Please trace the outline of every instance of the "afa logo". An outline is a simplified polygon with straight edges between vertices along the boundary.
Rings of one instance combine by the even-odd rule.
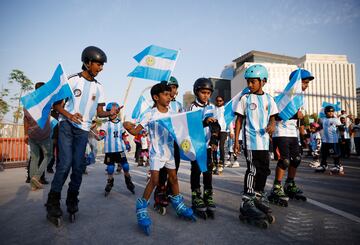
[[[190,151],[191,147],[191,143],[188,139],[184,139],[181,143],[180,146],[182,150],[186,153]]]
[[[249,109],[251,110],[255,110],[257,107],[258,106],[254,103],[250,103],[252,104],[249,104]]]
[[[73,92],[75,97],[80,97],[82,93],[83,92],[79,89],[75,89]]]
[[[155,58],[152,56],[148,56],[145,61],[148,66],[153,66],[155,63]]]

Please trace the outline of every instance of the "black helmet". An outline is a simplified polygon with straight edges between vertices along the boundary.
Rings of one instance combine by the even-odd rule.
[[[195,95],[197,94],[198,90],[203,89],[207,89],[211,91],[211,92],[215,91],[213,89],[213,85],[211,81],[209,79],[205,78],[200,78],[196,80],[193,86],[193,91]]]
[[[324,112],[325,114],[332,111],[333,113],[335,111],[334,107],[330,105],[329,105],[324,108]]]
[[[81,56],[81,61],[86,64],[87,64],[91,61],[93,61],[98,62],[103,64],[107,62],[107,57],[105,53],[99,48],[94,46],[89,46],[84,49]]]

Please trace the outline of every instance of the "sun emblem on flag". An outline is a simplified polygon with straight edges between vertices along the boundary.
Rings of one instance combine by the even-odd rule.
[[[153,66],[155,64],[155,60],[154,57],[150,56],[148,56],[145,61],[146,61],[146,64],[150,66]]]
[[[181,142],[180,146],[182,150],[186,153],[190,150],[191,146],[191,142],[187,139],[185,139]]]

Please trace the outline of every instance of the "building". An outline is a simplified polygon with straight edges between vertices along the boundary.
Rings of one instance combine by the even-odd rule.
[[[356,93],[357,107],[357,116],[360,117],[360,87],[358,88],[356,88]]]
[[[247,68],[254,64],[261,64],[268,68],[269,76],[268,83],[264,86],[264,90],[274,96],[282,92],[289,80],[289,74],[298,67],[311,71],[315,78],[311,83],[306,92],[306,98],[305,109],[310,114],[319,112],[323,101],[334,103],[340,101],[343,108],[347,110],[348,114],[357,115],[356,104],[356,96],[355,87],[356,83],[355,68],[355,64],[349,63],[346,55],[311,54],[307,54],[300,58],[257,51],[253,50],[238,58],[233,60],[235,68],[234,77],[231,81],[231,96],[233,97],[247,85],[244,77],[244,73]]]
[[[195,98],[194,94],[190,91],[186,91],[183,96],[183,107],[186,111],[189,110],[191,104],[195,99]]]
[[[214,91],[211,97],[210,101],[213,103],[215,103],[215,99],[218,95],[223,97],[225,103],[231,99],[232,98],[231,93],[231,80],[227,79],[217,78],[209,78],[211,82],[212,82],[214,87]]]

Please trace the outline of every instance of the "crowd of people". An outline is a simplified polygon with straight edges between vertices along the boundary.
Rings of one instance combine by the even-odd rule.
[[[305,112],[300,106],[289,118],[284,117],[273,97],[262,90],[268,79],[268,70],[262,65],[252,65],[244,72],[249,90],[236,102],[235,117],[229,124],[225,118],[224,98],[220,95],[215,98],[215,105],[209,101],[214,91],[212,82],[206,78],[198,78],[193,85],[195,100],[191,105],[189,111],[202,111],[203,120],[200,126],[204,130],[207,144],[207,170],[202,172],[197,161],[191,161],[190,185],[191,189],[191,208],[186,205],[179,186],[177,175],[180,164],[180,152],[185,149],[155,120],[184,112],[183,106],[176,100],[179,84],[175,77],[170,77],[169,81],[163,81],[154,85],[150,92],[154,105],[138,123],[127,121],[123,122],[119,119],[120,105],[114,101],[106,104],[102,85],[95,79],[107,61],[106,54],[99,48],[92,46],[85,48],[80,59],[83,63],[81,72],[69,77],[69,84],[75,96],[54,103],[53,110],[60,123],[52,127],[50,115],[44,128],[40,128],[25,109],[24,123],[25,139],[31,150],[31,159],[29,165],[29,180],[32,191],[43,188],[44,181],[41,177],[45,171],[52,174],[53,166],[47,164],[52,160],[56,168],[46,204],[48,219],[56,225],[60,225],[63,214],[60,203],[62,188],[71,171],[70,179],[66,200],[67,210],[73,222],[78,211],[78,197],[83,175],[86,171],[86,165],[95,162],[97,151],[97,141],[104,140],[104,162],[107,174],[105,196],[109,195],[114,184],[114,173],[123,171],[126,186],[131,193],[135,194],[135,186],[131,181],[130,167],[126,154],[130,149],[127,132],[133,135],[136,148],[134,157],[139,166],[149,166],[147,184],[142,195],[136,200],[136,214],[139,226],[149,235],[152,222],[148,212],[151,194],[154,190],[154,207],[162,214],[166,214],[166,208],[170,202],[178,215],[190,219],[213,217],[216,210],[212,182],[213,174],[218,175],[227,167],[239,167],[238,159],[241,152],[246,158],[246,168],[240,212],[240,218],[266,228],[275,221],[268,202],[287,207],[289,198],[307,199],[295,182],[297,169],[302,159],[302,147],[308,148],[313,160],[310,165],[317,172],[325,172],[328,168],[327,157],[333,157],[335,166],[328,171],[334,174],[344,174],[341,158],[349,158],[354,144],[358,158],[360,154],[360,120],[347,115],[345,111],[336,117],[334,106],[329,105],[324,108],[324,116],[313,121],[307,126],[304,120]],[[301,91],[305,91],[314,79],[309,70],[301,69],[290,73],[289,82],[296,76],[301,76]],[[267,178],[270,174],[270,160],[273,156],[277,162],[273,186],[268,196],[264,190]],[[98,131],[94,116],[108,118]],[[86,154],[86,144],[90,144],[91,151]],[[35,89],[39,88],[44,83],[37,83]]]

